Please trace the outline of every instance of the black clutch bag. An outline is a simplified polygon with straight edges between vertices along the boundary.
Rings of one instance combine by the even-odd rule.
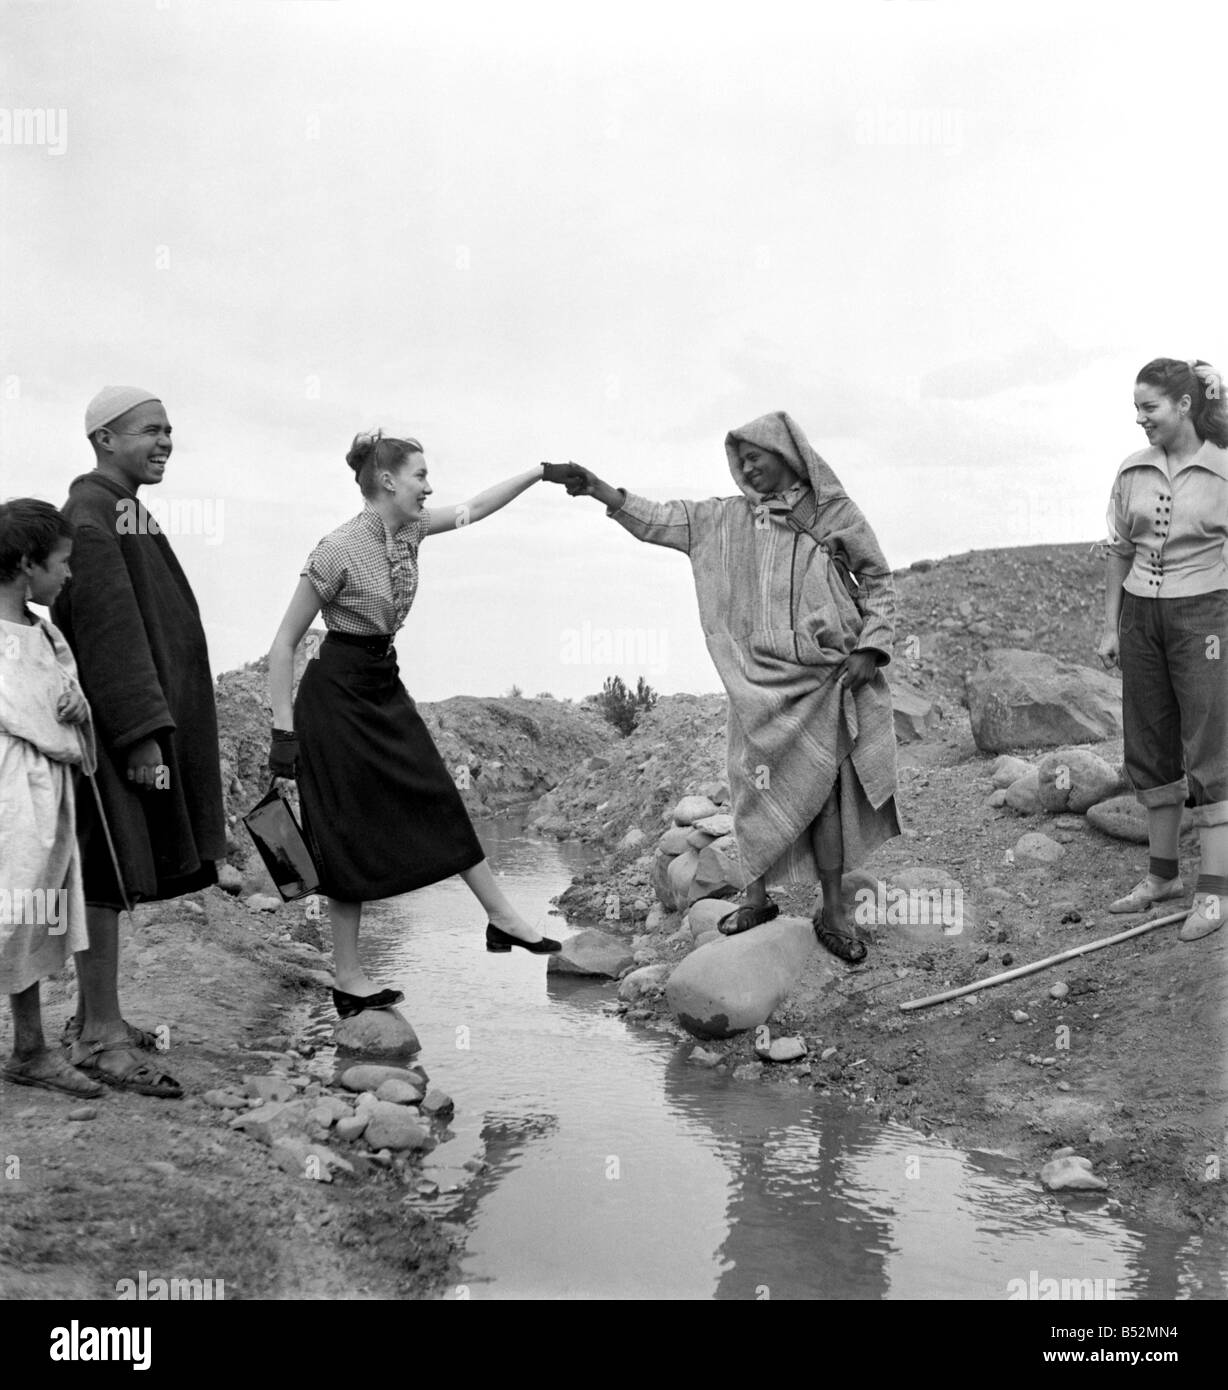
[[[303,832],[290,806],[273,781],[260,802],[242,819],[283,901],[292,901],[317,893],[319,889],[319,874]]]

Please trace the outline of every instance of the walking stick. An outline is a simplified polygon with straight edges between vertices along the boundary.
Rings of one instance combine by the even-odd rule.
[[[1187,917],[1192,909],[1154,919],[1112,936],[1092,941],[1023,966],[1008,970],[974,983],[920,999],[903,1002],[898,1006],[901,1011],[911,1011],[994,987],[1005,982],[1037,972],[1052,965],[1096,951],[1151,931],[1158,927],[1179,921]]]

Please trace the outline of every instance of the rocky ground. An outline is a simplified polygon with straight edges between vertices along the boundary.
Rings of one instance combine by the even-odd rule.
[[[138,908],[135,932],[125,932],[120,985],[130,1021],[148,1029],[167,1028],[170,1050],[153,1056],[186,1090],[177,1102],[110,1091],[94,1102],[4,1083],[0,1157],[4,1201],[0,1211],[0,1299],[114,1299],[120,1279],[223,1279],[226,1299],[418,1298],[445,1288],[455,1272],[455,1244],[443,1228],[405,1202],[416,1189],[413,1159],[362,1158],[363,1143],[330,1145],[353,1171],[338,1167],[327,1182],[304,1176],[308,1165],[231,1125],[231,1119],[261,1109],[260,1091],[280,1087],[314,1102],[344,1093],[333,1082],[335,1067],[317,1064],[302,1037],[307,1001],[321,996],[322,955],[216,888],[180,901]],[[43,988],[45,1029],[50,1041],[73,1010],[73,983],[68,973]],[[2,1046],[12,1046],[6,1018]]]
[[[1222,1226],[1224,1182],[1212,1180],[1228,1126],[1224,1062],[1228,931],[1186,946],[1171,927],[964,1000],[905,1014],[899,1004],[1133,925],[1104,909],[1145,871],[1146,847],[1102,834],[1082,815],[1003,805],[990,780],[995,761],[975,747],[965,700],[965,676],[988,649],[1006,644],[1091,663],[1100,627],[1101,564],[1085,546],[972,553],[901,574],[896,671],[931,709],[910,719],[899,753],[902,837],[882,848],[849,890],[924,867],[949,876],[964,892],[963,931],[868,925],[869,961],[849,970],[816,948],[797,986],[769,1021],[773,1037],[801,1037],[805,1055],[787,1064],[760,1061],[754,1033],[696,1045],[694,1064],[727,1067],[750,1085],[801,1077],[821,1094],[971,1146],[1001,1149],[1032,1175],[1057,1148],[1071,1146],[1108,1182],[1107,1200],[1180,1228]],[[352,1118],[353,1097],[314,1053],[306,1005],[322,995],[328,963],[313,923],[243,905],[268,887],[233,819],[229,888],[142,909],[124,947],[121,990],[133,1023],[170,1029],[165,1063],[189,1093],[179,1102],[108,1092],[94,1103],[4,1084],[0,1158],[0,1298],[112,1298],[121,1278],[224,1278],[227,1298],[417,1298],[446,1291],[458,1271],[452,1235],[420,1211],[415,1149],[386,1154],[324,1125],[327,1147],[345,1161],[322,1182],[304,1174],[303,1153],[231,1124],[283,1089]],[[574,926],[596,925],[619,939],[612,969],[659,967],[619,987],[629,1016],[676,1030],[660,992],[666,976],[696,945],[682,912],[659,904],[653,852],[684,793],[723,799],[725,701],[717,695],[663,698],[629,739],[621,739],[591,710],[552,700],[460,698],[421,708],[450,766],[471,771],[465,795],[476,812],[543,795],[535,809],[540,832],[578,836],[607,851],[606,866],[577,880],[560,901]],[[264,792],[268,722],[260,664],[219,678],[224,783],[232,819]],[[49,1038],[73,1010],[69,974],[43,989]],[[1031,862],[1017,848],[1025,833],[1042,832],[1061,857]],[[806,892],[777,893],[783,911],[810,914]],[[1111,768],[1121,762],[1119,739],[1091,745]],[[1196,845],[1185,838],[1181,868],[1192,883]],[[0,1048],[12,1045],[8,1012],[0,1023]]]
[[[900,809],[905,835],[881,848],[845,888],[851,912],[857,887],[907,882],[922,870],[961,889],[963,930],[867,922],[868,961],[850,969],[817,947],[797,986],[769,1019],[771,1035],[803,1038],[805,1057],[786,1065],[759,1060],[754,1033],[696,1044],[696,1064],[722,1066],[753,1083],[804,1076],[818,1091],[968,1146],[998,1148],[1034,1175],[1055,1150],[1072,1146],[1108,1184],[1107,1200],[1179,1228],[1223,1226],[1227,1120],[1228,932],[1188,944],[1177,941],[1178,924],[950,1003],[904,1013],[898,1006],[1132,927],[1144,917],[1110,915],[1106,906],[1146,873],[1147,847],[1105,834],[1082,814],[1045,812],[1032,796],[994,789],[995,758],[977,749],[965,701],[965,677],[990,648],[1013,644],[1092,666],[1101,623],[1102,566],[1086,546],[1066,546],[972,554],[898,575],[901,612],[896,658],[909,683],[936,706],[922,737],[899,744]],[[579,877],[559,900],[571,920],[625,936],[636,967],[659,966],[622,985],[623,1006],[633,1018],[666,1022],[665,978],[698,945],[683,910],[666,910],[653,887],[662,862],[653,853],[681,796],[703,793],[722,806],[724,699],[713,697],[663,699],[629,739],[585,763],[538,804],[540,832],[570,832],[609,849],[608,865]],[[775,892],[783,913],[809,917],[816,901],[808,889]],[[1197,839],[1187,830],[1182,839],[1182,872],[1189,887],[1197,874]],[[1084,746],[1115,771],[1122,758],[1120,737]],[[1043,858],[1029,858],[1021,837],[1040,834]],[[1020,750],[1035,769],[1047,750]]]

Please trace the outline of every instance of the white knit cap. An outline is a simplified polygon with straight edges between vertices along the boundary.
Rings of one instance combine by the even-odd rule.
[[[127,386],[104,386],[88,405],[85,414],[85,431],[88,438],[96,430],[109,424],[139,404],[161,400],[156,395],[142,388]]]

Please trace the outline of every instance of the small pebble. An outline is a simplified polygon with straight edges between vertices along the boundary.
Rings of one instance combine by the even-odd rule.
[[[824,1049],[821,1054],[821,1060],[825,1061],[829,1060],[836,1055],[838,1048],[833,1045]]]
[[[1030,1021],[1030,1017],[1024,1010],[1013,1010],[1011,1015],[1012,1019],[1015,1023],[1020,1024]]]
[[[1065,998],[1069,992],[1068,986],[1063,982],[1057,982],[1050,988],[1049,993],[1051,997],[1059,1000]]]
[[[77,1106],[67,1112],[67,1119],[74,1121],[87,1121],[96,1119],[97,1115],[97,1111],[94,1107],[88,1106]]]

